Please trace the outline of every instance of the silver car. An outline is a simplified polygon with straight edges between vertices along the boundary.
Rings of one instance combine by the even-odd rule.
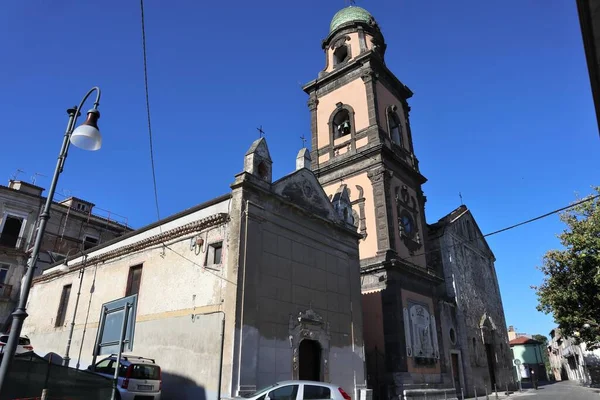
[[[33,347],[31,345],[30,339],[26,336],[20,336],[15,354],[21,354],[33,351]],[[0,334],[0,353],[3,353],[9,338],[9,334]]]
[[[152,359],[128,355],[122,355],[121,359],[118,378],[118,400],[160,400],[162,387],[161,370],[160,366],[156,365],[155,361]],[[98,362],[94,367],[91,366],[87,368],[97,374],[113,379],[116,365],[117,365],[117,355],[111,355],[111,356]]]
[[[246,397],[246,399],[253,400],[351,400],[351,398],[342,388],[337,385],[321,382],[297,380],[279,382],[263,389]]]

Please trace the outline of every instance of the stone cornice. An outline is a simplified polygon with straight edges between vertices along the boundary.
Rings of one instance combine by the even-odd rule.
[[[101,263],[127,254],[136,252],[159,244],[163,244],[171,240],[193,232],[197,232],[205,229],[209,227],[225,223],[229,220],[229,215],[225,213],[219,213],[204,218],[158,234],[131,244],[88,258],[85,262],[86,265],[91,265]],[[39,283],[82,268],[84,262],[80,262],[70,266],[69,270],[64,272],[54,272],[43,275],[34,279],[34,283]]]

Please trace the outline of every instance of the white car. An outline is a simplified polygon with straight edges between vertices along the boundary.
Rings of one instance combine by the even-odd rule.
[[[336,385],[322,382],[294,380],[279,382],[263,389],[246,397],[246,399],[253,400],[351,400],[351,397],[340,387]]]
[[[33,351],[33,347],[31,345],[30,339],[26,336],[20,336],[15,354],[21,354]],[[4,353],[4,349],[9,339],[9,334],[0,334],[0,353]]]
[[[122,355],[120,365],[118,379],[118,391],[117,400],[136,400],[140,399],[149,400],[160,400],[161,396],[162,383],[161,376],[161,368],[152,359],[128,355]],[[91,365],[88,369],[95,373],[111,379],[114,379],[114,373],[117,362],[117,355],[113,354],[107,358],[100,361],[93,367]]]

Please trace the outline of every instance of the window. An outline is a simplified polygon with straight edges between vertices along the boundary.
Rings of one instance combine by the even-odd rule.
[[[278,389],[276,389],[269,393],[269,400],[295,400],[297,393],[298,389],[298,385],[290,385],[288,386],[284,386]]]
[[[341,46],[340,46],[334,50],[333,55],[334,66],[336,66],[345,62],[349,59],[349,54],[348,47],[344,45],[343,45]]]
[[[392,142],[397,145],[402,146],[402,127],[398,116],[396,112],[390,110],[388,113],[388,117],[389,129]]]
[[[218,242],[210,245],[208,251],[206,263],[206,265],[216,265],[221,264],[222,256],[222,242]]]
[[[304,385],[304,389],[303,400],[322,400],[331,399],[331,392],[329,388],[321,386],[308,385]]]
[[[142,269],[142,265],[138,265],[130,268],[129,271],[127,286],[125,296],[129,296],[140,293],[139,292],[141,281]]]
[[[96,364],[95,368],[96,372],[103,374],[107,374],[112,375],[114,374],[114,366],[115,362],[110,359],[106,359]]]
[[[160,380],[161,372],[159,366],[153,365],[137,364],[132,365],[132,370],[130,378],[132,379],[155,380]]]
[[[348,110],[344,109],[338,111],[334,117],[332,122],[333,124],[334,135],[334,139],[336,139],[351,133],[351,129],[350,114]]]
[[[7,276],[10,268],[10,265],[6,264],[0,264],[0,284],[4,284],[6,281]]]
[[[455,332],[454,328],[450,328],[449,332],[450,340],[452,344],[456,344],[457,337],[456,336],[456,330]]]
[[[87,250],[94,247],[98,244],[99,240],[97,237],[90,236],[86,235],[85,237],[84,235],[83,247],[84,245],[84,250]]]
[[[57,314],[55,323],[55,327],[63,326],[65,322],[65,318],[69,300],[72,285],[65,285],[62,290],[59,306]]]
[[[23,223],[23,218],[11,215],[6,215],[2,228],[2,232],[0,236],[0,244],[9,247],[16,247],[19,239],[19,237]]]

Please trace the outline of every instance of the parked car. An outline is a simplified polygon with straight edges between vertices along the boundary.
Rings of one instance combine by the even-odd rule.
[[[160,400],[162,386],[161,369],[153,359],[129,355],[122,355],[120,365],[118,377],[118,399],[123,400]],[[118,356],[114,354],[96,363],[94,367],[90,366],[88,369],[97,374],[113,379]]]
[[[33,351],[33,347],[31,345],[30,339],[26,336],[20,336],[15,354],[20,354]],[[0,353],[3,353],[6,345],[9,339],[9,334],[0,334]]]
[[[351,400],[351,397],[340,387],[336,385],[322,382],[294,380],[282,381],[258,391],[245,398],[252,400],[341,400]]]

